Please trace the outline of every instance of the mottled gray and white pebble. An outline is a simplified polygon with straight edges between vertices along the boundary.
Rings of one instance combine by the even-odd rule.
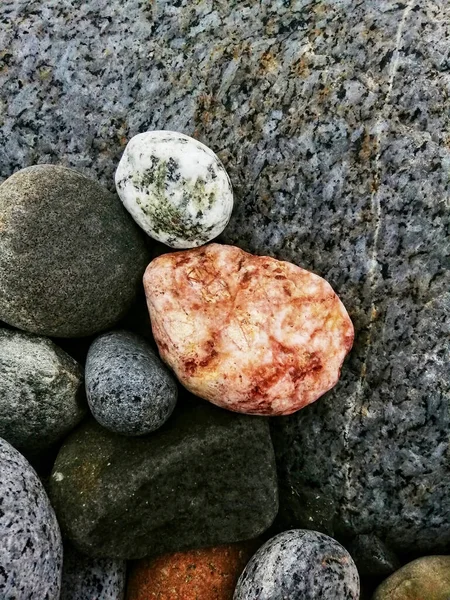
[[[125,588],[126,566],[125,561],[110,559],[92,558],[80,553],[71,546],[67,545],[64,549],[64,562],[60,600],[123,600]]]
[[[129,217],[117,197],[101,187],[99,183],[74,170],[54,165],[37,165],[22,170],[9,177],[0,187],[0,319],[14,327],[38,334],[59,337],[82,337],[104,330],[120,319],[130,306],[138,290],[148,257],[144,236]]]
[[[147,342],[135,334],[124,331],[116,331],[102,335],[95,340],[88,353],[86,365],[86,389],[89,406],[94,417],[103,426],[112,431],[127,435],[142,435],[158,429],[170,416],[175,406],[177,398],[177,386],[174,379]]]
[[[225,228],[230,218],[233,207],[233,194],[230,180],[221,161],[211,149],[193,138],[183,134],[171,131],[151,131],[136,135],[130,140],[120,161],[115,177],[117,191],[125,207],[144,231],[157,240],[175,248],[190,248],[199,246],[218,236]]]
[[[0,328],[0,436],[20,450],[29,451],[41,450],[50,446],[76,426],[84,416],[87,408],[84,401],[83,376],[82,369],[76,361],[47,338]]]
[[[45,491],[35,472],[23,456],[7,442],[0,437],[0,599],[5,600],[59,600],[62,568],[62,543],[58,523]]]
[[[282,533],[269,540],[260,548],[248,563],[238,582],[234,596],[234,600],[316,600],[359,600],[359,578],[357,570],[349,553],[335,540],[321,533],[307,530],[291,530]]]

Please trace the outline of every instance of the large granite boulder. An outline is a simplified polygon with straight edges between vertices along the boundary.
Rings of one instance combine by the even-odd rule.
[[[187,1],[94,0],[74,12],[70,4],[50,0],[41,14],[35,2],[10,0],[1,4],[3,112],[0,151],[1,176],[37,161],[60,162],[82,169],[94,168],[103,183],[112,187],[115,167],[128,138],[142,130],[166,128],[193,135],[216,151],[230,174],[235,194],[235,211],[222,241],[291,261],[326,278],[341,297],[356,326],[356,345],[338,386],[316,404],[278,422],[275,440],[282,480],[299,520],[307,497],[310,515],[323,515],[322,502],[332,511],[324,521],[340,536],[374,532],[394,549],[437,550],[450,542],[447,518],[450,508],[448,452],[449,402],[449,181],[450,161],[448,112],[450,7],[442,2],[351,0],[253,2],[249,0],[196,3]]]

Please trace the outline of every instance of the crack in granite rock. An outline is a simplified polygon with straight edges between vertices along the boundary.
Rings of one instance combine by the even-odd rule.
[[[372,201],[372,208],[375,218],[375,224],[373,240],[373,247],[370,267],[368,273],[368,278],[372,288],[376,285],[378,264],[378,246],[382,217],[382,209],[379,191],[379,184],[382,179],[382,168],[380,164],[381,152],[380,150],[383,130],[382,125],[386,119],[398,66],[403,33],[408,18],[416,0],[410,0],[406,5],[397,30],[395,47],[392,55],[388,89],[375,126],[376,136],[375,142],[377,150],[374,160],[374,167]],[[369,358],[372,339],[372,327],[377,317],[377,305],[372,301],[370,312],[369,322],[367,326],[368,337],[360,371],[360,375],[354,395],[349,399],[355,410],[362,399],[366,377],[367,363]],[[343,435],[345,440],[348,444],[349,432],[352,426],[352,418],[349,418]],[[350,488],[350,477],[347,471],[347,484],[344,492],[347,496]],[[349,462],[345,467],[349,468]]]

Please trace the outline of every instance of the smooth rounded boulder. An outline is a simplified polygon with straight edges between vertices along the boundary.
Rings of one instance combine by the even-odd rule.
[[[102,330],[115,323],[128,309],[139,287],[142,274],[148,261],[148,253],[141,233],[123,208],[118,198],[106,190],[95,181],[74,170],[54,165],[39,165],[26,168],[9,177],[0,187],[0,320],[29,332],[58,337],[83,337]]]
[[[278,511],[278,492],[275,463],[267,420],[232,413],[193,399],[184,398],[167,423],[152,434],[144,436],[125,436],[108,431],[93,420],[82,425],[66,439],[56,459],[50,481],[50,496],[63,532],[76,548],[91,556],[131,559],[156,556],[165,553],[243,541],[258,536],[271,525]]]
[[[28,600],[59,600],[60,593],[63,551],[59,527],[53,510],[43,487],[35,472],[23,456],[7,442],[0,437],[0,597],[5,600],[16,600],[24,598]]]
[[[353,343],[353,325],[344,306],[328,283],[317,275],[292,264],[265,256],[254,256],[234,246],[210,244],[202,248],[162,255],[151,262],[145,273],[144,283],[154,336],[162,358],[172,368],[183,385],[193,393],[219,406],[241,413],[272,416],[290,414],[315,401],[337,383],[342,364]]]
[[[378,587],[373,597],[373,600],[448,600],[450,597],[450,556],[427,556],[411,562],[404,566],[393,574]]]
[[[33,452],[47,448],[60,439],[78,424],[87,412],[83,386],[83,370],[77,362],[48,338],[0,328],[0,435],[18,449]]]
[[[328,599],[339,600],[359,600],[359,578],[357,569],[349,553],[335,540],[319,532],[304,530],[291,530],[279,534],[264,544],[251,559],[245,568],[238,582],[233,600],[317,600]]]
[[[126,435],[143,435],[160,428],[170,416],[175,408],[178,393],[176,381],[145,339],[133,333],[125,331],[115,331],[101,335],[94,341],[89,350],[86,363],[86,389],[89,406],[94,417],[101,425],[112,431]]]

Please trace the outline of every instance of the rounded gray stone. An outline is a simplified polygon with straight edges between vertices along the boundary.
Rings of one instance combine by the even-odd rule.
[[[76,426],[86,414],[86,406],[84,401],[83,378],[82,368],[77,362],[47,338],[32,335],[12,330],[0,329],[0,435],[18,449],[26,451],[38,451],[49,447]]]
[[[67,545],[64,549],[64,560],[60,600],[122,600],[125,592],[126,565],[125,561],[118,560],[86,557],[71,546]]]
[[[321,533],[307,530],[291,530],[282,533],[269,540],[260,548],[248,563],[239,580],[234,595],[234,600],[304,600],[332,599],[337,600],[359,600],[359,578],[357,570],[349,553],[335,540]]]
[[[3,600],[59,600],[62,564],[62,543],[58,523],[45,491],[35,472],[23,456],[7,442],[0,438],[0,596]]]
[[[0,320],[30,332],[59,337],[80,337],[100,331],[115,323],[125,312],[133,300],[148,260],[146,246],[140,232],[122,206],[118,198],[87,177],[73,170],[53,165],[40,165],[24,169],[9,177],[0,187]]]
[[[104,334],[95,340],[88,353],[86,364],[86,390],[89,406],[94,417],[104,427],[114,432],[129,435],[143,435],[158,429],[170,416],[176,405],[178,391],[176,382],[168,370],[146,341],[135,334],[123,330]]]

